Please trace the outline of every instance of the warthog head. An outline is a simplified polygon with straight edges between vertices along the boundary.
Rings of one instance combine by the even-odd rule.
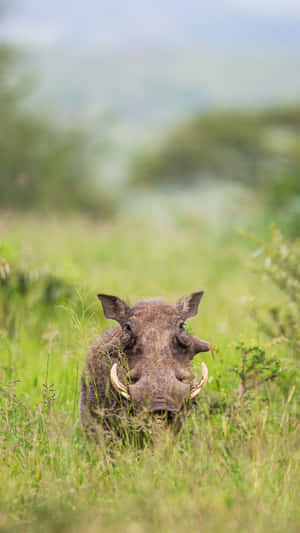
[[[154,413],[166,413],[170,414],[178,412],[196,396],[206,383],[208,376],[207,366],[202,362],[202,378],[197,382],[192,372],[191,361],[197,353],[207,351],[211,349],[210,343],[190,335],[185,328],[185,321],[196,314],[204,291],[199,291],[179,300],[175,306],[169,305],[160,300],[143,301],[130,308],[126,303],[116,296],[98,294],[106,317],[118,321],[121,327],[120,338],[120,346],[126,360],[125,371],[123,365],[116,363],[112,366],[110,374],[111,383],[115,390],[138,410],[142,410]]]

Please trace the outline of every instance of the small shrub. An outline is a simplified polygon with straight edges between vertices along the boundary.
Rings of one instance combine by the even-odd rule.
[[[274,357],[267,357],[265,349],[257,344],[248,346],[242,341],[235,346],[240,355],[240,362],[233,368],[233,372],[240,378],[239,387],[239,401],[250,391],[256,390],[260,386],[265,384],[269,381],[275,380],[280,375],[280,363],[278,358]]]
[[[254,305],[251,310],[252,315],[260,328],[266,335],[272,339],[280,339],[282,337],[288,341],[292,347],[294,352],[299,354],[300,348],[300,243],[298,239],[291,243],[286,241],[278,228],[274,225],[272,229],[270,242],[267,243],[259,241],[260,248],[256,253],[257,256],[263,256],[264,260],[260,265],[256,267],[256,271],[264,278],[270,279],[279,291],[278,301],[283,297],[281,303],[268,305],[263,310]]]
[[[51,314],[57,305],[66,301],[70,301],[76,294],[72,285],[62,278],[47,271],[25,269],[21,263],[17,259],[12,263],[3,257],[0,257],[0,321],[5,330],[10,337],[16,336],[18,317],[24,317],[33,304],[38,311],[39,308],[40,312],[33,315],[39,319],[45,317],[44,308],[47,307],[47,316]]]

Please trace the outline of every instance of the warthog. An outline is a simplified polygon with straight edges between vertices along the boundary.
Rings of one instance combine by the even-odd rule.
[[[88,435],[95,433],[99,420],[103,421],[103,427],[110,428],[109,415],[115,415],[125,408],[126,412],[135,414],[139,412],[161,414],[172,420],[174,415],[188,410],[197,395],[207,382],[208,374],[206,365],[202,362],[202,376],[198,382],[192,372],[191,361],[196,354],[210,350],[210,343],[190,335],[184,327],[186,320],[196,315],[204,291],[199,291],[179,300],[175,306],[169,305],[158,299],[142,301],[131,308],[118,297],[104,294],[98,295],[103,307],[105,317],[117,321],[119,325],[106,331],[92,344],[88,354],[81,382],[80,408],[82,425]]]

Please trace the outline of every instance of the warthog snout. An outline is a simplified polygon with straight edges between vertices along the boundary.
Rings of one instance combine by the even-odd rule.
[[[136,408],[141,408],[150,412],[166,411],[173,412],[178,411],[189,397],[190,393],[190,386],[177,379],[175,375],[165,375],[162,370],[158,369],[157,373],[150,374],[142,378],[137,382],[129,386],[129,394],[132,399],[133,403]]]

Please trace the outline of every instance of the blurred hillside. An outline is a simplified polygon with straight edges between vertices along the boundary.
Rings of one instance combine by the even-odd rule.
[[[115,144],[116,157],[120,158],[120,165],[114,163],[110,176],[124,178],[128,157],[146,139],[157,138],[162,130],[174,122],[204,110],[228,107],[264,107],[268,105],[296,101],[300,92],[300,65],[299,8],[294,0],[272,2],[265,0],[258,2],[213,1],[206,5],[200,4],[195,0],[187,0],[184,10],[181,2],[168,0],[162,4],[133,1],[125,3],[120,0],[102,3],[93,0],[72,3],[72,7],[57,1],[22,0],[13,5],[0,30],[0,38],[28,52],[27,60],[23,62],[24,71],[36,74],[38,88],[31,97],[33,107],[39,103],[51,109],[51,105],[58,107],[60,118],[73,120],[79,117],[92,123],[108,112],[111,118],[110,133]]]
[[[136,48],[125,47],[121,50],[107,50],[84,48],[72,48],[64,46],[39,49],[33,48],[23,66],[24,71],[39,72],[38,85],[32,99],[32,105],[48,105],[59,110],[60,119],[67,123],[75,119],[86,123],[94,139],[102,138],[103,132],[98,125],[105,120],[106,134],[113,148],[105,158],[105,171],[102,176],[106,184],[126,182],[132,157],[138,151],[143,151],[148,143],[163,141],[166,131],[170,130],[179,122],[209,110],[238,109],[263,109],[272,105],[292,105],[300,93],[300,56],[297,51],[280,49],[275,55],[273,51],[246,50],[242,51],[207,48],[172,48],[165,45]]]
[[[196,182],[216,180],[237,181],[254,186],[268,181],[275,174],[294,170],[299,167],[300,129],[300,104],[291,106],[280,106],[259,111],[222,111],[197,115],[176,126],[152,151],[142,153],[136,161],[133,178],[134,184],[148,186],[163,186],[177,183],[184,187]]]
[[[102,217],[113,214],[113,205],[96,182],[92,146],[83,128],[71,125],[63,127],[56,124],[55,118],[44,113],[41,105],[34,110],[28,109],[27,103],[32,91],[27,79],[21,77],[18,66],[21,59],[11,48],[0,46],[0,110],[1,118],[0,151],[2,155],[0,161],[0,209],[10,209],[66,212],[77,210]]]
[[[195,192],[195,187],[218,187],[224,191],[224,184],[241,185],[247,190],[252,191],[263,208],[269,210],[273,216],[279,216],[288,226],[291,233],[296,237],[300,231],[300,104],[289,106],[280,106],[259,111],[223,111],[198,115],[179,124],[172,130],[154,147],[142,151],[136,158],[132,171],[132,186],[136,187],[169,191],[176,188],[182,191],[190,189]]]
[[[285,224],[294,235],[298,232],[300,216],[299,187],[299,108],[296,104],[300,93],[300,38],[297,30],[300,12],[292,0],[271,6],[267,1],[242,6],[233,1],[203,6],[193,0],[189,0],[184,11],[180,2],[166,2],[160,7],[135,1],[125,5],[118,0],[105,5],[90,0],[84,5],[76,1],[71,8],[56,1],[40,3],[32,0],[13,5],[1,24],[2,56],[0,86],[3,129],[0,147],[4,154],[1,164],[0,204],[2,208],[38,209],[65,212],[75,210],[109,217],[116,213],[162,218],[194,215],[229,221],[244,219],[264,212]],[[17,62],[12,58],[11,47],[20,54]]]
[[[144,135],[156,135],[154,128],[159,128],[179,118],[210,108],[233,107],[258,107],[297,100],[300,90],[300,58],[297,51],[263,51],[258,55],[256,51],[232,51],[203,47],[196,49],[183,48],[179,49],[161,45],[157,46],[136,48],[126,47],[121,50],[81,49],[74,49],[66,47],[56,47],[45,49],[33,49],[30,56],[32,63],[28,62],[25,67],[39,73],[39,98],[47,101],[59,103],[64,117],[77,116],[91,119],[101,113],[109,111],[113,113],[117,122],[130,132],[136,141],[139,135],[134,136],[134,130],[143,131]]]

